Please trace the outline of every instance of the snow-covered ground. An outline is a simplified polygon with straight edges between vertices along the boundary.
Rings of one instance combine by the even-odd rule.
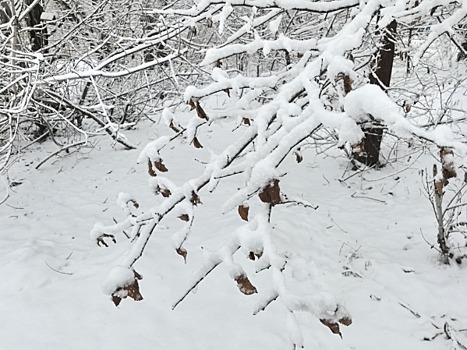
[[[126,151],[113,147],[107,138],[93,139],[92,146],[62,157],[54,157],[37,171],[34,167],[57,147],[51,142],[30,147],[9,171],[7,180],[11,187],[9,198],[0,207],[0,349],[152,349],[183,350],[292,349],[291,330],[287,325],[288,313],[280,301],[273,302],[265,311],[253,316],[253,312],[263,292],[267,291],[271,277],[266,271],[256,275],[248,269],[250,279],[259,293],[249,296],[242,295],[222,265],[211,274],[174,311],[171,306],[190,284],[191,277],[202,263],[203,251],[216,248],[227,241],[230,233],[243,222],[236,213],[221,215],[222,204],[235,189],[227,180],[212,196],[206,196],[196,215],[193,231],[185,245],[188,252],[187,263],[174,251],[171,236],[181,224],[177,218],[165,224],[152,239],[144,257],[135,267],[144,277],[140,284],[143,301],[124,300],[117,308],[102,291],[102,284],[110,270],[131,245],[120,235],[117,244],[109,247],[98,247],[88,234],[96,222],[110,223],[123,215],[115,202],[119,191],[133,193],[142,207],[149,207],[155,199],[148,189],[146,164],[135,164],[139,154],[147,143],[159,134],[158,125],[146,125],[126,134],[132,141],[140,140],[136,150]],[[299,293],[326,291],[333,294],[350,312],[353,322],[349,327],[341,327],[342,337],[333,334],[310,313],[296,314],[306,349],[409,350],[465,349],[460,344],[467,344],[467,270],[464,265],[444,265],[439,263],[437,253],[426,241],[436,244],[436,222],[429,202],[424,195],[421,170],[431,169],[434,159],[430,154],[400,155],[397,161],[379,170],[369,170],[353,175],[348,169],[348,161],[338,150],[318,155],[311,149],[303,151],[304,161],[297,165],[292,156],[284,167],[289,174],[281,181],[281,190],[320,206],[317,210],[299,207],[280,207],[273,215],[275,245],[291,259],[290,288]],[[187,178],[199,171],[201,163],[191,162],[192,154],[178,154],[164,161],[175,179]]]

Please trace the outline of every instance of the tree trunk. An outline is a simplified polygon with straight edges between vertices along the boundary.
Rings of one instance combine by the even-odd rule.
[[[48,44],[48,36],[47,29],[45,24],[41,23],[41,16],[44,10],[41,4],[37,3],[28,14],[25,19],[28,27],[29,27],[29,32],[31,48],[32,51],[37,51],[47,46]],[[26,5],[30,5],[34,2],[31,0],[25,0]]]
[[[385,91],[390,85],[392,71],[395,51],[395,38],[397,27],[397,23],[394,19],[385,29],[381,45],[374,59],[374,66],[369,77],[370,83],[378,85]],[[373,167],[379,166],[379,157],[384,127],[380,122],[374,121],[363,124],[362,129],[365,135],[362,141],[360,151],[353,154],[354,159],[368,166]]]

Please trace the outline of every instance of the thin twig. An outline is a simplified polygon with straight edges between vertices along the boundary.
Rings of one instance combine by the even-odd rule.
[[[184,293],[182,297],[181,297],[173,304],[172,309],[173,311],[188,295],[188,294],[198,286],[200,282],[204,280],[216,267],[220,265],[222,261],[218,261],[205,273],[193,283],[191,287]]]
[[[83,140],[84,141],[81,141],[67,145],[59,149],[51,154],[39,163],[35,168],[36,170],[40,168],[44,163],[61,152],[73,147],[77,147],[86,144],[87,141]]]
[[[58,273],[66,275],[73,275],[73,273],[65,272],[60,271],[50,266],[47,262],[48,261],[44,261],[47,266],[52,270]]]

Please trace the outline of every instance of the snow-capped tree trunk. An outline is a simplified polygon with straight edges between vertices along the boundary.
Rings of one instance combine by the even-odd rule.
[[[369,78],[371,83],[379,86],[385,91],[390,85],[392,71],[395,51],[395,39],[397,23],[394,19],[385,29],[382,38],[382,42],[374,59],[374,70],[371,70]],[[384,124],[370,116],[372,120],[361,126],[365,136],[362,142],[362,151],[354,153],[354,158],[358,161],[370,167],[374,167],[379,165],[379,158],[384,128]]]

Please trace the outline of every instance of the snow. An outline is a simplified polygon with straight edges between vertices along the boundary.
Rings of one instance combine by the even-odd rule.
[[[224,196],[203,194],[203,204],[189,215],[195,215],[193,231],[184,245],[187,250],[187,264],[175,252],[172,237],[184,224],[177,217],[167,218],[149,243],[149,249],[136,268],[145,278],[139,282],[144,301],[136,302],[125,298],[117,309],[107,297],[114,287],[130,282],[134,277],[130,268],[118,264],[130,244],[121,234],[116,236],[117,244],[106,248],[98,247],[87,233],[96,221],[108,223],[122,214],[116,202],[120,189],[135,194],[141,207],[151,206],[156,200],[147,188],[146,164],[135,164],[144,142],[134,151],[114,150],[104,138],[99,148],[86,155],[77,153],[61,158],[37,171],[31,166],[56,148],[51,142],[25,155],[9,170],[9,179],[22,183],[14,187],[6,203],[0,207],[4,219],[0,220],[0,272],[2,276],[0,291],[1,347],[7,349],[121,349],[129,347],[172,349],[257,348],[281,349],[289,347],[291,339],[308,348],[365,350],[374,348],[449,349],[455,345],[443,334],[443,325],[447,322],[456,338],[465,343],[466,308],[462,302],[467,286],[465,266],[445,266],[438,262],[436,253],[423,239],[435,244],[436,224],[429,203],[420,193],[421,185],[418,170],[431,167],[434,158],[428,155],[420,157],[411,169],[392,175],[405,167],[405,159],[379,171],[368,170],[343,182],[347,160],[336,153],[334,158],[318,156],[307,150],[303,151],[304,161],[296,166],[293,159],[287,160],[288,174],[280,183],[285,194],[310,189],[301,196],[321,207],[316,211],[298,207],[280,207],[273,213],[274,229],[268,232],[263,218],[245,224],[235,212],[223,216],[220,212]],[[340,326],[343,339],[333,334],[312,315],[300,310],[333,302],[332,295],[343,302],[353,319],[351,327]],[[206,275],[207,269],[229,256],[234,266],[217,266],[174,311],[171,306],[193,281]],[[231,277],[239,272],[239,263],[259,293],[249,296],[242,295]],[[238,242],[252,249],[263,245],[266,260],[247,263],[244,249],[235,253]],[[154,126],[129,132],[129,140],[151,138],[154,134]],[[191,167],[185,161],[171,163],[170,172],[184,178]],[[218,193],[235,193],[235,187],[221,183]],[[290,257],[285,276],[278,270],[284,265],[283,253]],[[274,270],[255,273],[265,262],[269,262]],[[249,199],[250,214],[259,213],[260,207]],[[297,297],[285,292],[292,287],[302,300],[301,304],[293,304]],[[293,314],[282,306],[283,301],[298,309]],[[224,245],[224,255],[206,254],[208,250],[214,252]],[[252,314],[279,296],[263,311]],[[239,241],[228,240],[234,230]],[[134,198],[121,194],[120,202]]]
[[[103,289],[104,293],[110,295],[115,292],[117,288],[127,286],[133,283],[135,278],[134,276],[134,272],[126,267],[120,266],[115,266],[111,270],[103,284]]]
[[[56,149],[52,142],[30,148],[2,178],[12,186],[0,207],[5,218],[0,223],[0,270],[2,277],[0,309],[0,349],[121,349],[129,347],[171,349],[280,349],[298,347],[325,349],[455,349],[466,343],[467,307],[462,303],[467,285],[465,264],[444,266],[435,252],[437,224],[423,189],[423,174],[436,162],[437,145],[454,149],[444,160],[459,170],[465,163],[467,145],[449,127],[437,126],[429,130],[418,127],[385,92],[375,85],[361,84],[341,99],[338,110],[325,109],[320,78],[324,70],[332,82],[343,73],[359,80],[352,61],[343,57],[350,50],[359,47],[381,1],[366,1],[230,0],[221,5],[211,0],[199,0],[191,10],[154,10],[161,14],[182,12],[197,17],[182,23],[179,30],[163,30],[170,37],[203,17],[218,22],[220,35],[235,5],[251,6],[240,18],[245,24],[217,47],[206,51],[204,65],[238,54],[285,50],[304,55],[294,67],[251,78],[232,70],[212,68],[210,86],[186,88],[184,100],[206,110],[208,121],[188,112],[163,111],[161,118],[165,124],[141,124],[127,135],[129,140],[141,140],[136,150],[125,152],[112,148],[108,140],[94,138],[85,145],[96,149],[57,158],[36,172],[32,166]],[[396,144],[391,151],[385,143],[382,153],[392,155],[384,168],[350,171],[349,160],[331,143],[325,152],[311,142],[299,143],[322,131],[338,137],[337,146],[359,143],[364,135],[358,125],[376,117],[399,137],[418,139],[414,145]],[[280,33],[281,11],[299,8],[317,12],[352,6],[355,16],[337,35],[323,39],[291,40]],[[117,54],[108,60],[81,71],[49,77],[44,83],[96,76],[118,77],[153,65],[149,63],[110,73],[102,69],[122,55]],[[146,277],[139,284],[144,301],[136,302],[126,299],[115,309],[108,297],[116,292],[124,298],[136,277],[133,267]],[[465,16],[464,7],[433,28],[428,44]],[[279,203],[270,206],[259,196],[271,185],[280,186]],[[397,0],[392,8],[382,10],[382,23],[392,20],[394,13],[407,5]],[[461,231],[448,237],[461,253],[466,241]],[[339,335],[332,334],[329,327],[348,317],[353,325],[340,325]],[[228,45],[247,32],[255,37],[250,43]],[[133,48],[140,51],[162,40],[162,34]],[[147,171],[148,162],[167,165],[168,171]],[[291,154],[300,144],[303,161],[298,165]],[[249,209],[248,221],[235,210],[239,205]],[[263,40],[262,25],[270,31],[274,40]],[[174,135],[166,126],[186,126]],[[262,11],[266,4],[276,4],[280,9]],[[205,147],[192,147],[196,136]],[[250,118],[250,125],[238,125],[243,118]],[[285,198],[294,200],[296,205],[280,203]],[[261,105],[255,101],[258,97],[267,102]],[[428,146],[419,139],[433,143]]]

